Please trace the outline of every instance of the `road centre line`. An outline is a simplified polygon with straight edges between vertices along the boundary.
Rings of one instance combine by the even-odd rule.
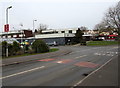
[[[2,77],[0,77],[0,79],[3,79],[11,77],[22,74],[36,70],[46,67],[44,66],[40,66],[42,67],[37,67],[32,69],[20,72],[6,76]]]
[[[112,59],[116,57],[112,57],[111,59],[106,62],[106,63],[102,65],[97,69],[92,72],[87,76],[74,85],[70,88],[73,88],[79,85],[86,79],[93,74],[99,70],[111,61],[114,60]]]
[[[75,57],[75,59],[76,59],[87,56],[88,55],[81,55],[83,56]]]

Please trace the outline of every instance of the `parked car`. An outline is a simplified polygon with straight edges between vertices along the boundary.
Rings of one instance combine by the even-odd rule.
[[[58,46],[58,44],[54,41],[55,42],[46,43],[47,45],[52,46]]]

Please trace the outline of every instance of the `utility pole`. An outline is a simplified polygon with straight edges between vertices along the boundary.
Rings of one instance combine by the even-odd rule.
[[[6,21],[7,33],[7,42],[8,40],[8,33],[9,29],[8,18],[8,11],[11,7],[12,9],[12,6],[9,6],[6,10]],[[8,46],[7,44],[6,51],[6,57],[8,57]]]
[[[34,30],[34,22],[38,20],[33,20],[33,32]],[[35,41],[35,32],[34,35],[34,40],[32,41]]]

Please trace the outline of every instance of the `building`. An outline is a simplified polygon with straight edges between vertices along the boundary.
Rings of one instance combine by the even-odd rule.
[[[51,29],[47,30],[43,30],[41,34],[35,34],[35,39],[41,39],[45,41],[46,43],[50,43],[57,42],[58,45],[62,45],[69,44],[74,41],[74,37],[76,32],[77,32],[78,28],[72,28],[74,29],[71,28],[69,29],[57,29],[55,30]],[[90,30],[86,32],[85,31],[83,36],[84,38],[84,39],[88,41],[92,39],[94,31]]]
[[[14,31],[4,32],[0,33],[0,38],[4,39],[2,40],[8,39],[6,40],[13,39],[17,39],[17,41],[21,42],[21,39],[23,42],[26,38],[33,37],[34,36],[32,32],[32,30],[27,30],[23,29],[25,30],[18,30]]]
[[[32,30],[19,30],[15,31],[5,32],[0,33],[0,38],[22,38],[20,37],[24,38],[33,37],[33,35]]]
[[[70,40],[71,42],[74,36],[74,34],[68,33],[54,33],[52,34],[41,34],[35,35],[35,39],[41,39],[45,41],[47,43],[51,43],[55,42],[59,45],[64,45],[70,42]]]
[[[37,33],[32,33],[32,30],[19,30],[15,31],[7,32],[0,33],[0,37],[4,39],[5,38],[13,38],[18,39],[16,40],[20,42],[20,43],[26,40],[31,43],[36,39],[41,39],[45,41],[47,43],[51,43],[55,42],[59,45],[62,45],[69,44],[74,41],[74,37],[76,32],[77,32],[78,28],[71,28],[69,29],[54,29],[54,30],[52,29],[42,30],[41,34]],[[84,32],[84,36],[83,34],[84,39],[88,40],[87,41],[91,40],[94,34],[94,31],[92,30],[87,30],[85,31]]]

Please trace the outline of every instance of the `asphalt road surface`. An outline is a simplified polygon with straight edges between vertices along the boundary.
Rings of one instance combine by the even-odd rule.
[[[3,72],[2,76],[0,79],[2,79],[2,85],[5,86],[72,86],[74,85],[81,80],[86,76],[92,72],[97,69],[104,64],[109,60],[115,58],[117,58],[118,54],[118,46],[110,46],[96,47],[78,46],[63,46],[58,48],[68,48],[72,49],[73,52],[70,53],[66,55],[52,58],[46,58],[46,59],[29,62],[19,64],[15,65],[6,66],[2,68]]]

